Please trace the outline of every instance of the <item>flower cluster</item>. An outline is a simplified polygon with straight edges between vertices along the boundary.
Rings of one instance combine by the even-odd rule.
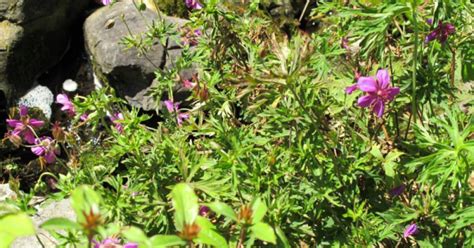
[[[21,145],[23,139],[29,144],[35,144],[35,135],[34,131],[44,125],[43,121],[35,119],[29,117],[28,112],[28,108],[25,106],[20,106],[20,119],[7,119],[6,121],[9,126],[14,129],[7,133],[7,137],[11,142],[17,146]]]
[[[450,23],[443,23],[440,19],[437,26],[431,33],[427,35],[425,39],[425,43],[428,43],[436,39],[441,43],[445,43],[449,35],[455,33],[455,26]],[[432,26],[432,20],[428,18],[427,23]]]
[[[366,94],[358,99],[358,105],[365,108],[368,107],[372,108],[372,110],[378,117],[382,117],[384,112],[386,103],[392,101],[397,94],[399,94],[400,90],[398,87],[390,87],[390,77],[388,71],[383,69],[377,71],[376,77],[359,77],[357,83],[350,86],[345,89],[346,93],[350,94],[358,89],[366,93]]]

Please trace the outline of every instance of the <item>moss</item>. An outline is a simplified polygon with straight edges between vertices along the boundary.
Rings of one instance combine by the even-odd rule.
[[[8,49],[21,35],[23,29],[21,27],[11,23],[8,21],[3,21],[1,22],[0,23],[0,34],[1,32],[0,39],[0,50],[8,50]]]

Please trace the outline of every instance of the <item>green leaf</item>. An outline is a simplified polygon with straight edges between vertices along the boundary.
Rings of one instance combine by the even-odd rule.
[[[227,240],[226,242],[225,238],[220,235],[216,232],[211,229],[201,229],[198,235],[197,239],[193,240],[198,243],[210,245],[221,248],[221,247],[224,248],[228,247]]]
[[[41,228],[48,230],[58,230],[56,229],[65,230],[72,230],[79,229],[81,228],[79,224],[66,218],[59,217],[57,218],[52,218],[46,221],[41,224]]]
[[[148,242],[148,238],[144,232],[140,229],[136,227],[130,227],[123,232],[123,236],[128,240],[133,242],[142,243],[146,243]]]
[[[276,244],[276,237],[273,228],[269,225],[265,223],[260,222],[253,225],[250,229],[252,233],[257,239],[271,243]]]
[[[182,231],[182,230],[186,224],[190,225],[193,224],[196,219],[199,210],[198,199],[193,190],[189,185],[184,183],[181,183],[176,185],[173,189],[171,193],[172,197],[172,203],[175,209],[174,219],[176,228],[178,231]]]
[[[252,224],[255,224],[260,222],[263,218],[267,211],[267,207],[265,203],[259,198],[256,198],[253,203],[252,206]]]
[[[8,214],[0,217],[0,248],[5,248],[9,247],[14,240],[19,237],[33,235],[35,234],[35,229],[33,224],[30,218],[26,214],[22,213],[16,213],[14,214]]]
[[[206,205],[211,209],[211,210],[219,215],[222,215],[226,217],[235,221],[237,221],[237,216],[236,214],[230,206],[224,203],[220,202],[214,202]]]
[[[158,247],[156,248],[162,247],[181,246],[182,246],[186,245],[186,241],[183,240],[179,237],[175,235],[156,235],[150,238],[152,247]]]

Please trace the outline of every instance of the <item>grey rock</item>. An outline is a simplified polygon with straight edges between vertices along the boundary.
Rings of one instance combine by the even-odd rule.
[[[54,96],[52,92],[45,86],[38,85],[32,89],[19,99],[18,105],[24,105],[30,108],[35,107],[41,109],[47,119],[51,118],[52,111],[51,106],[54,101]]]
[[[84,26],[84,30],[86,49],[93,63],[95,72],[100,79],[115,89],[119,96],[123,97],[128,100],[131,105],[147,110],[154,110],[157,106],[151,97],[147,96],[149,89],[154,86],[152,83],[155,76],[155,71],[172,67],[175,61],[179,58],[181,50],[179,44],[174,41],[178,37],[167,37],[166,47],[157,42],[152,45],[151,49],[142,54],[135,48],[126,49],[125,45],[121,44],[121,39],[130,35],[145,38],[145,33],[152,21],[156,21],[159,17],[157,13],[148,9],[140,12],[136,8],[130,1],[123,1],[109,6],[105,6],[99,9],[87,18]],[[166,23],[170,23],[180,27],[186,23],[186,20],[168,16],[160,15]],[[190,72],[183,72],[184,76],[189,76]]]
[[[36,215],[32,217],[33,222],[37,230],[37,236],[33,236],[21,238],[16,240],[11,247],[14,248],[27,248],[56,247],[58,244],[56,240],[47,232],[39,227],[42,223],[51,218],[61,217],[70,219],[71,220],[75,220],[76,216],[69,199],[64,199],[56,202],[47,203],[41,206],[40,205],[40,209]],[[44,246],[39,243],[37,237],[39,238]]]
[[[6,96],[10,100],[25,93],[33,84],[37,76],[56,64],[62,57],[65,52],[68,48],[70,35],[69,31],[72,24],[89,4],[89,0],[0,0],[0,89]]]
[[[16,198],[16,193],[10,189],[10,188],[9,184],[0,184],[0,202],[5,201],[7,199],[12,199]]]

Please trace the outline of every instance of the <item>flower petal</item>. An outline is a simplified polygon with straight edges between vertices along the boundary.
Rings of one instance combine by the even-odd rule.
[[[390,78],[388,70],[384,69],[381,69],[380,71],[379,69],[376,76],[379,83],[380,88],[383,89],[387,88],[390,84]]]
[[[35,128],[39,128],[44,125],[44,121],[39,120],[35,119],[30,119],[28,125],[30,125],[30,126]]]
[[[345,88],[345,92],[348,94],[352,94],[354,91],[358,89],[358,85],[356,84],[354,84]]]
[[[392,87],[388,89],[386,89],[387,95],[387,99],[391,101],[393,100],[396,95],[400,93],[400,88],[396,87]]]
[[[28,107],[24,105],[21,105],[19,108],[20,116],[27,116],[28,114]]]
[[[138,244],[130,242],[128,243],[127,243],[122,247],[125,248],[138,248]]]
[[[6,121],[9,126],[15,128],[24,126],[23,125],[23,124],[20,120],[12,119],[7,119]]]
[[[436,38],[438,35],[438,30],[435,30],[433,31],[429,34],[427,35],[425,39],[425,43],[428,43],[435,39],[436,39]]]
[[[360,77],[357,83],[359,89],[365,92],[376,92],[377,90],[377,83],[375,79],[371,77]]]
[[[383,101],[381,100],[377,100],[374,105],[373,107],[373,111],[379,118],[383,116],[385,105]]]
[[[34,134],[33,133],[30,129],[26,129],[22,134],[23,134],[23,137],[25,141],[29,144],[35,144],[36,139]]]
[[[50,164],[54,163],[56,159],[56,154],[52,151],[48,151],[50,152],[47,152],[44,156],[45,159],[48,164]]]
[[[56,101],[57,103],[65,105],[66,104],[70,104],[70,102],[69,97],[65,94],[58,94],[56,98]]]
[[[366,95],[361,97],[358,99],[358,105],[361,107],[367,107],[371,105],[374,100],[376,100],[376,97],[370,95]]]
[[[44,147],[40,146],[35,146],[31,148],[31,150],[34,154],[38,156],[42,156],[43,155],[45,151]]]

